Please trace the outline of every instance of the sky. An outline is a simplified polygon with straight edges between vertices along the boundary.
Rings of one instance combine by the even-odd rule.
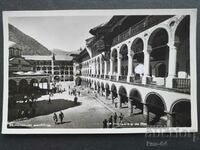
[[[55,49],[59,49],[68,51],[72,51],[77,50],[81,47],[84,48],[85,46],[85,40],[88,38],[92,37],[92,36],[89,32],[90,29],[95,27],[110,20],[112,16],[55,16],[53,17],[17,17],[9,18],[9,23],[16,27],[24,33],[30,36],[35,39],[40,43],[50,50]]]

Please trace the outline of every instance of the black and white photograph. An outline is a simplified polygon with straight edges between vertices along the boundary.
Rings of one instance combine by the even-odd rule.
[[[41,11],[3,11],[4,59],[4,85],[2,134],[49,134],[104,133],[128,133],[167,132],[197,132],[197,102],[196,39],[196,9],[170,9],[166,10],[158,9],[132,9],[127,10],[75,10]]]

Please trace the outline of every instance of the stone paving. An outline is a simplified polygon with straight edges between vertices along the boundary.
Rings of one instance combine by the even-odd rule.
[[[142,110],[136,109],[134,109],[132,115],[130,115],[129,109],[127,105],[123,105],[122,108],[116,108],[110,99],[110,98],[106,99],[105,97],[98,94],[91,89],[84,86],[80,87],[81,86],[75,88],[81,92],[81,96],[77,98],[81,105],[69,108],[61,111],[64,113],[64,123],[62,124],[55,124],[53,120],[53,112],[52,114],[40,116],[32,118],[19,121],[17,121],[11,122],[16,125],[29,127],[34,128],[47,128],[45,127],[54,128],[102,128],[103,126],[103,120],[108,118],[116,112],[118,115],[121,113],[124,115],[123,124],[118,125],[117,127],[128,127],[126,128],[135,127],[146,127],[146,118],[147,117],[142,114],[137,114]],[[61,99],[73,101],[74,97],[75,96],[69,95],[69,89],[68,91],[69,86],[69,84],[71,88],[75,87],[73,82],[64,82],[66,83],[62,83],[62,89],[66,89],[66,91],[62,93],[56,93],[52,98],[52,100],[57,100]],[[38,99],[38,101],[47,100],[48,100],[48,95],[45,95]],[[57,116],[58,115],[60,111],[57,112]]]

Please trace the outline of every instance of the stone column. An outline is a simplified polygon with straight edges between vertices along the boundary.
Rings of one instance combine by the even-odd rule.
[[[120,95],[118,95],[118,108],[121,108],[122,106],[122,96]]]
[[[171,88],[173,88],[173,80],[176,76],[176,72],[177,56],[177,48],[173,43],[169,43],[171,44],[168,44],[169,48],[169,58],[168,77],[166,79],[166,87]]]
[[[104,61],[104,75],[105,75],[109,74],[107,72],[107,61]]]
[[[70,76],[70,67],[68,67],[68,76]]]
[[[144,51],[144,75],[142,79],[142,84],[147,84],[147,77],[149,77],[149,73],[150,63],[150,52],[152,51],[148,50],[150,51]]]
[[[146,104],[143,104],[143,115],[147,115],[147,111],[148,109]]]
[[[97,73],[96,71],[96,75],[99,75],[99,62],[97,61],[96,67]]]
[[[121,75],[121,61],[122,57],[120,53],[118,56],[118,73],[117,80],[119,80],[119,76]]]
[[[113,56],[110,60],[110,77],[113,73],[113,64],[114,60]]]
[[[63,72],[64,72],[63,77],[64,75],[64,82],[65,80],[65,66]]]
[[[167,127],[173,127],[173,123],[174,119],[173,121],[173,115],[168,113],[167,114]]]
[[[132,99],[129,99],[128,103],[128,107],[129,109],[130,115],[133,114],[133,110]]]
[[[113,92],[111,90],[111,99],[113,105],[114,103]]]
[[[130,76],[132,75],[133,69],[133,53],[130,52],[128,55],[128,71],[127,82],[130,82]]]
[[[52,78],[52,82],[54,82],[54,64],[53,55],[51,61],[51,66]]]
[[[102,75],[102,71],[103,67],[102,62],[102,57],[100,57],[100,77]]]

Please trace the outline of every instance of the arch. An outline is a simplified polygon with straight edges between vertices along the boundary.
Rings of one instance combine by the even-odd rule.
[[[111,52],[111,55],[109,55],[113,58],[117,58],[117,49],[113,49]]]
[[[48,79],[46,78],[41,78],[40,82],[45,83],[43,82],[48,82]]]
[[[165,63],[157,63],[155,66],[155,76],[158,77],[166,77],[167,75],[166,68],[167,70],[166,65]]]
[[[165,112],[167,107],[166,106],[164,99],[157,93],[153,92],[149,93],[148,93],[145,99],[145,103],[148,107],[148,111],[149,111],[157,115],[163,116]]]
[[[125,44],[123,44],[120,48],[119,52],[120,54],[124,53],[128,53],[128,46]]]
[[[30,86],[35,86],[32,84],[37,83],[38,83],[38,80],[35,78],[34,78],[30,80]]]
[[[60,81],[60,77],[58,76],[54,76],[54,80],[59,81]]]
[[[18,93],[17,92],[17,82],[15,80],[11,79],[9,81],[9,93],[12,94]]]
[[[129,98],[133,100],[136,100],[142,102],[142,98],[141,94],[137,89],[133,88],[133,90],[132,88],[129,94]]]
[[[113,49],[111,53],[111,58],[113,61],[113,72],[111,72],[111,74],[116,73],[118,72],[117,67],[118,67],[118,63],[117,59],[118,55],[117,49]]]
[[[127,92],[125,87],[124,86],[120,86],[118,91],[119,95],[126,96],[127,96]]]
[[[133,51],[135,55],[137,53],[143,52],[144,46],[144,42],[142,38],[138,37],[135,39],[134,39],[131,45],[131,51]]]
[[[148,45],[150,45],[152,49],[156,47],[161,45],[165,45],[168,44],[169,38],[169,34],[167,29],[162,27],[160,27],[156,28],[156,29],[152,31],[148,39]],[[161,43],[160,43],[156,40],[160,40]],[[158,44],[160,45],[157,45]]]
[[[25,79],[21,79],[19,83],[19,93],[26,94],[27,94],[28,90],[29,92],[29,88],[28,81]]]
[[[117,92],[117,89],[114,83],[113,85],[112,83],[111,88],[112,93],[113,92]]]
[[[119,107],[121,108],[122,107],[122,103],[127,103],[128,102],[127,91],[125,87],[124,86],[120,86],[119,89],[118,93],[119,95]]]
[[[179,127],[191,127],[191,104],[189,99],[180,99],[176,101],[172,104],[172,105],[170,109],[170,113],[172,114],[173,118],[172,122],[172,126]]]
[[[102,83],[101,81],[101,87],[103,91],[105,90],[104,85],[103,81]]]
[[[148,40],[148,47],[150,50],[150,75],[158,77],[167,77],[168,70],[169,52],[168,41],[169,43],[169,36],[168,32],[165,28],[159,27],[160,28],[156,28],[151,34]],[[155,63],[162,63],[162,65],[160,66],[156,66]],[[159,67],[161,68],[154,68],[155,67]],[[158,72],[157,74],[158,70],[159,69],[159,74]],[[152,67],[153,65],[154,67]]]
[[[190,46],[190,41],[189,43],[190,35],[190,16],[185,16],[179,23],[175,31],[175,45],[177,48],[177,62],[179,65],[179,67],[177,69],[177,77],[180,78],[188,78],[190,75],[190,70],[189,65],[190,67],[190,50],[189,52]]]
[[[128,46],[125,44],[123,44],[120,49],[119,52],[119,54],[121,58],[121,74],[125,76],[127,76],[128,72],[125,71],[125,68],[128,67]]]
[[[133,105],[137,108],[141,110],[141,113],[143,113],[143,103],[141,94],[137,89],[133,88],[133,90],[132,88],[129,94],[129,98],[131,106],[130,105],[131,109],[131,113],[133,113],[133,108],[132,107]]]
[[[105,89],[108,90],[110,90],[109,84],[107,82],[105,85]]]

